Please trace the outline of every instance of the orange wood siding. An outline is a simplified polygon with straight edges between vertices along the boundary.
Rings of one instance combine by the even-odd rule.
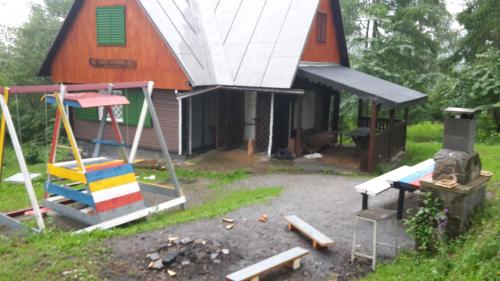
[[[332,9],[330,0],[321,0],[320,4],[319,11],[327,14],[327,22],[326,39],[326,43],[320,43],[316,42],[317,34],[317,20],[315,19],[310,32],[307,44],[302,55],[301,61],[318,62],[331,62],[340,63],[340,54],[335,27],[333,19]]]
[[[160,124],[169,149],[172,152],[178,152],[179,139],[178,128],[179,117],[178,114],[178,102],[173,91],[154,91],[153,100]],[[73,126],[76,138],[80,140],[91,141],[97,137],[99,126],[99,121],[90,121],[78,119],[73,113]],[[156,150],[160,150],[160,146],[158,142],[156,134],[153,128],[144,128],[139,148]],[[132,145],[136,130],[136,126],[127,126],[121,123],[120,127],[123,137],[127,144]],[[113,132],[109,123],[108,122],[103,139],[108,140],[114,139]]]
[[[53,62],[51,70],[52,80],[56,82],[77,83],[120,82],[150,80],[155,81],[155,88],[188,90],[192,89],[186,85],[187,77],[166,44],[136,0],[85,0],[83,6],[77,16]],[[98,46],[96,39],[96,7],[113,5],[124,5],[126,16],[126,46]],[[89,64],[89,58],[100,59],[135,60],[138,68],[130,69],[96,68]]]

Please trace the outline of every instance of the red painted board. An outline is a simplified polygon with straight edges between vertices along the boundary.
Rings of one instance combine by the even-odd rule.
[[[115,198],[105,201],[100,202],[96,204],[96,208],[97,212],[103,212],[118,208],[127,205],[143,200],[143,197],[140,191],[138,192],[132,193],[121,197]]]
[[[104,106],[126,105],[130,104],[127,98],[123,96],[115,95],[105,95],[94,93],[88,92],[90,93],[76,93],[68,94],[64,95],[64,100],[72,101],[76,102],[80,104],[81,108],[92,108]]]

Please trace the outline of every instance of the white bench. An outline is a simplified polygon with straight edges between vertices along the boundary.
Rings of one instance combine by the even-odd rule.
[[[243,269],[226,276],[226,280],[238,281],[242,281],[246,280],[257,281],[259,280],[260,275],[282,265],[289,265],[293,270],[300,268],[300,258],[308,254],[309,251],[300,247],[296,247],[286,251]]]
[[[322,233],[318,230],[307,223],[295,215],[284,216],[288,223],[288,228],[290,231],[295,230],[299,231],[307,237],[312,240],[313,247],[316,249],[324,249],[329,246],[334,244],[333,240]]]
[[[402,174],[407,174],[412,168],[408,166],[403,166],[396,169],[358,185],[354,187],[356,191],[362,194],[363,199],[362,200],[362,209],[364,210],[368,208],[368,196],[374,197],[390,188],[392,186],[388,179],[393,179],[397,177]]]

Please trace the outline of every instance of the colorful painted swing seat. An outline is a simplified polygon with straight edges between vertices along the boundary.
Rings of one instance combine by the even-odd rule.
[[[111,106],[125,105],[129,103],[126,97],[115,95],[104,95],[96,93],[65,94],[62,104],[57,94],[48,96],[46,101],[50,104],[54,104],[58,107],[51,151],[51,160],[48,164],[48,180],[46,186],[46,191],[51,194],[55,194],[82,204],[91,208],[99,217],[98,222],[145,208],[144,200],[133,167],[127,160],[125,148],[123,146],[123,160],[115,160],[102,157],[87,159],[81,159],[80,152],[76,146],[76,142],[62,105],[77,108],[87,108],[104,107],[111,118],[111,122],[116,141],[116,143],[124,145],[122,137]],[[59,119],[62,119],[76,160],[67,162],[55,163],[55,154],[59,129]],[[89,214],[93,213],[91,209]]]

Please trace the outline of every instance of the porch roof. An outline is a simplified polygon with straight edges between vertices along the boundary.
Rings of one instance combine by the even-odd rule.
[[[396,84],[352,69],[351,68],[335,64],[318,64],[314,65],[300,65],[298,75],[312,82],[319,83],[337,90],[344,90],[366,100],[371,100],[390,108],[402,108],[414,105],[425,103],[427,99],[426,95],[422,93]]]

